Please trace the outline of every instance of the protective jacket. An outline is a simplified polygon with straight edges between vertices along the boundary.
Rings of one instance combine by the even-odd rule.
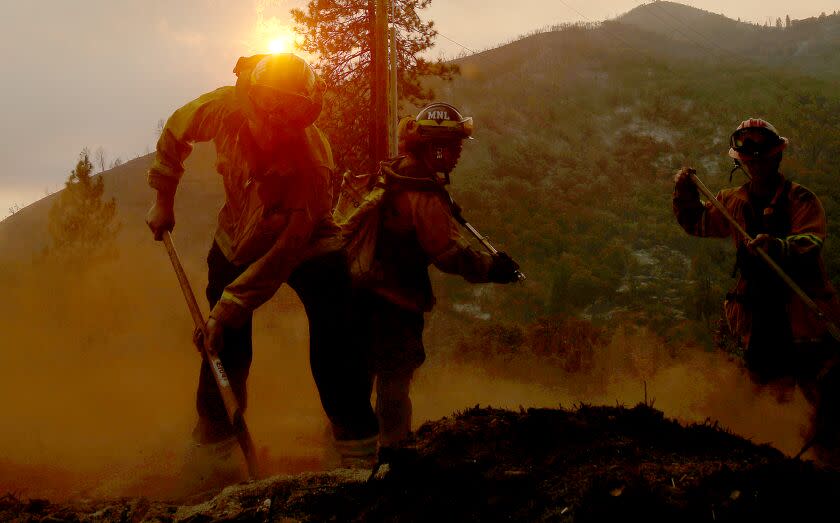
[[[490,255],[473,249],[460,232],[460,226],[454,218],[449,195],[434,173],[425,168],[409,155],[381,163],[386,187],[381,212],[381,225],[376,248],[376,259],[380,266],[382,276],[371,284],[372,291],[404,309],[419,312],[431,311],[435,301],[428,272],[429,265],[433,264],[443,272],[460,275],[473,284],[489,282],[489,272],[493,260]]]
[[[725,311],[731,330],[740,337],[744,346],[748,348],[750,338],[755,329],[781,329],[792,342],[820,341],[827,333],[825,326],[761,259],[748,253],[743,239],[718,210],[709,202],[702,202],[693,186],[675,187],[673,198],[673,210],[680,225],[690,234],[702,237],[732,237],[737,248],[739,277],[735,286],[727,296]],[[821,202],[809,189],[787,180],[782,176],[776,192],[769,201],[761,202],[750,192],[750,182],[739,187],[724,189],[717,194],[717,198],[734,218],[753,237],[764,232],[782,241],[772,244],[768,253],[803,290],[833,319],[837,318],[838,301],[827,275],[821,253],[826,234],[826,218]],[[759,312],[766,318],[776,318],[786,325],[772,325],[773,321],[753,322]],[[764,314],[778,306],[779,314]]]
[[[269,154],[261,150],[252,137],[245,113],[246,105],[236,87],[228,86],[203,95],[179,109],[168,120],[158,141],[156,158],[148,174],[149,185],[165,194],[173,194],[184,171],[184,162],[191,151],[193,142],[213,141],[217,152],[216,170],[223,178],[226,200],[219,214],[215,240],[225,257],[234,265],[248,267],[224,291],[210,315],[225,324],[235,325],[244,321],[250,312],[271,297],[299,263],[314,253],[339,247],[336,238],[338,230],[331,216],[333,159],[329,144],[319,129],[311,125]]]

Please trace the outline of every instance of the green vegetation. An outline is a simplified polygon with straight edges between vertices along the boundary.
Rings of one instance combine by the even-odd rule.
[[[823,255],[836,286],[840,279],[840,187],[833,178],[840,170],[840,90],[836,81],[758,65],[746,65],[678,41],[614,22],[595,28],[571,27],[541,34],[457,62],[464,74],[452,83],[447,99],[476,119],[476,140],[467,144],[451,190],[469,220],[518,260],[529,279],[525,286],[497,288],[477,297],[468,285],[450,277],[439,280],[443,302],[475,302],[498,323],[532,326],[540,318],[557,314],[586,318],[607,329],[628,321],[650,327],[659,336],[672,341],[691,339],[711,345],[725,291],[732,285],[734,254],[730,240],[696,239],[685,234],[673,218],[671,207],[672,175],[682,165],[692,165],[711,188],[728,187],[731,161],[726,155],[730,132],[746,117],[765,117],[792,141],[781,170],[789,177],[816,191],[828,213],[830,233]],[[736,173],[730,185],[744,183],[743,175]]]
[[[840,42],[840,15],[836,12],[800,20],[788,20],[783,24],[779,18],[776,25],[759,25],[732,20],[721,15],[673,2],[659,1],[637,7],[619,18],[621,22],[649,31],[686,42],[691,42],[696,46],[720,53],[734,63],[754,62],[840,80],[840,55],[836,52]]]
[[[303,35],[302,50],[320,57],[314,67],[330,87],[319,124],[328,135],[339,167],[368,173],[375,167],[370,164],[372,135],[371,117],[373,113],[371,87],[375,57],[373,30],[375,14],[374,2],[366,0],[348,0],[341,2],[310,0],[305,9],[291,9],[297,32]],[[422,21],[419,13],[431,5],[432,0],[398,0],[393,5],[397,29],[396,51],[399,75],[397,81],[400,98],[411,104],[422,104],[431,100],[435,94],[429,87],[423,85],[422,78],[433,75],[449,80],[458,69],[441,61],[430,61],[422,56],[431,48],[437,32],[432,21]]]
[[[89,151],[85,148],[80,154],[76,166],[65,183],[65,188],[55,201],[49,212],[49,232],[52,246],[45,254],[87,262],[113,254],[115,237],[121,226],[115,222],[116,204],[114,197],[107,201],[103,199],[104,189],[104,181],[102,177],[93,177],[93,166],[89,158]]]

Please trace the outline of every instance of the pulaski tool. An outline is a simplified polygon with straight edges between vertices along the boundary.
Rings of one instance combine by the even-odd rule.
[[[204,341],[208,339],[205,327],[205,321],[184,270],[181,264],[169,231],[165,231],[163,235],[163,241],[179,282],[196,328],[196,345],[203,358],[208,362],[221,395],[229,420],[235,431],[237,439],[246,461],[249,478],[253,480],[258,478],[258,470],[257,459],[252,438],[245,422],[243,413],[232,389],[228,378],[218,354]]]
[[[840,330],[837,326],[820,308],[769,255],[765,250],[757,247],[756,251],[761,258],[778,276],[803,302],[826,327],[828,332],[835,340],[840,341]],[[753,239],[746,231],[732,216],[706,185],[705,185],[693,171],[690,175],[691,179],[703,195],[707,197],[710,201],[739,234],[748,242]]]
[[[449,195],[450,206],[453,216],[457,222],[461,224],[465,228],[474,236],[491,255],[497,255],[499,252],[490,242],[486,237],[481,234],[478,230],[463,217],[460,206]],[[519,270],[515,270],[516,282],[520,283],[524,283],[527,277]]]

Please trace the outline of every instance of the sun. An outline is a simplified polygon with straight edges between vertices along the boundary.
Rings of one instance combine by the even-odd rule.
[[[268,44],[268,48],[269,52],[273,54],[282,53],[288,53],[294,51],[294,43],[291,39],[284,35],[273,38]]]
[[[273,35],[269,40],[267,46],[269,52],[273,54],[282,53],[291,53],[296,51],[297,36],[289,27],[282,27],[279,31],[275,31]]]

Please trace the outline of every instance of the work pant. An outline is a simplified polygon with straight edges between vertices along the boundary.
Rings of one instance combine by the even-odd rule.
[[[413,371],[406,370],[395,373],[380,373],[376,375],[376,391],[377,397],[375,409],[380,428],[379,437],[379,446],[384,447],[398,447],[408,440],[411,432],[412,412],[412,405],[410,397],[410,387]]]
[[[372,437],[378,432],[376,417],[370,404],[370,379],[362,346],[347,342],[349,332],[351,287],[344,253],[333,252],[307,260],[297,267],[289,278],[289,284],[296,292],[304,305],[309,322],[310,342],[310,365],[323,407],[332,425],[334,435],[337,440],[354,440]],[[222,399],[208,364],[202,361],[197,396],[198,423],[194,431],[194,439],[201,443],[212,443],[234,435],[234,430],[228,420]],[[225,328],[223,335],[223,348],[219,356],[225,368],[233,390],[244,411],[247,401],[246,383],[252,358],[252,320],[250,317],[241,328]],[[211,309],[220,298],[225,287],[235,280],[246,268],[229,263],[215,242],[208,255],[208,284],[206,293]]]
[[[370,372],[376,383],[376,413],[379,423],[379,443],[381,447],[397,447],[409,437],[411,430],[412,406],[410,398],[410,385],[414,371],[426,360],[422,339],[424,324],[423,313],[402,308],[371,291],[361,290],[356,295],[354,310],[357,317],[355,324],[364,345],[368,346],[368,356]]]
[[[792,392],[794,386],[798,386],[814,409],[808,433],[808,440],[812,441],[815,454],[826,463],[840,468],[840,367],[837,363],[840,358],[840,348],[834,340],[828,339],[821,342],[803,343],[793,343],[780,336],[775,340],[768,336],[756,336],[754,331],[746,355],[746,365],[753,381],[761,385],[771,384],[785,392]]]
[[[814,408],[808,435],[812,439],[815,453],[820,460],[828,464],[840,469],[840,363],[840,352],[836,342],[832,340],[819,343],[808,343],[796,348],[800,354],[795,367],[797,372],[797,381],[807,399]]]

